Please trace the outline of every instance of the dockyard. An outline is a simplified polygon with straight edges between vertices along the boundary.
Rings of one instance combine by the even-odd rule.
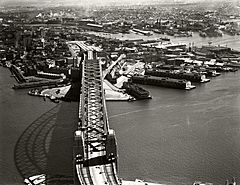
[[[69,83],[75,78],[77,79],[77,73],[81,71],[81,63],[84,57],[83,53],[81,54],[80,48],[76,47],[76,43],[81,43],[82,46],[94,48],[103,62],[103,72],[105,77],[104,84],[107,93],[106,96],[107,100],[132,100],[148,98],[151,96],[149,92],[144,96],[142,91],[148,91],[136,84],[152,85],[162,87],[190,90],[196,88],[201,83],[209,82],[222,73],[231,72],[236,72],[240,66],[240,52],[225,46],[214,46],[213,44],[200,47],[183,43],[173,43],[170,39],[162,38],[155,40],[127,40],[123,41],[116,39],[106,39],[105,46],[110,49],[105,49],[100,46],[96,47],[100,40],[105,40],[105,37],[96,36],[92,34],[82,33],[89,36],[87,41],[67,42],[72,58],[73,63],[67,64],[65,68],[61,67],[59,71],[59,65],[55,63],[51,68],[52,62],[47,69],[47,65],[41,70],[36,70],[35,75],[31,76],[27,73],[23,71],[24,65],[12,64],[9,60],[7,63],[11,71],[18,83],[13,86],[14,89],[40,87],[44,86],[48,88],[59,86]],[[29,94],[39,96],[39,93],[33,93],[39,89],[31,89]],[[135,83],[131,86],[123,86],[123,82],[128,83]],[[51,93],[46,96],[50,97],[59,98],[59,96],[55,96]],[[79,66],[80,70],[72,69],[73,66]],[[123,87],[128,87],[127,89]]]

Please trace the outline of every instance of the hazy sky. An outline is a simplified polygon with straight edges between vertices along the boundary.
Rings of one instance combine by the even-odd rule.
[[[165,2],[169,3],[176,2],[201,2],[206,1],[204,2],[222,1],[220,0],[0,0],[0,5],[10,5],[8,4],[14,5],[19,4],[23,5],[24,4],[28,5],[39,4],[49,4],[72,5],[86,5],[93,4],[97,5],[114,4],[118,3],[123,4],[140,4],[157,3],[161,3]],[[234,2],[240,1],[240,0],[224,0],[227,1],[236,1]]]

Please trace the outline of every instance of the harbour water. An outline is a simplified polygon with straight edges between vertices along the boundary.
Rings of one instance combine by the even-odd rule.
[[[27,127],[29,125],[42,114],[57,105],[49,101],[43,101],[43,99],[27,95],[27,90],[18,90],[16,91],[12,89],[13,84],[16,83],[15,79],[12,77],[10,77],[11,74],[7,68],[0,67],[0,184],[7,185],[23,184],[23,179],[19,175],[16,169],[14,161],[14,148],[17,141],[20,136],[24,131]]]
[[[240,104],[240,73],[226,73],[206,84],[197,85],[197,88],[191,91],[185,91],[155,87],[143,86],[151,92],[154,99],[134,102],[108,103],[108,111],[110,118],[110,125],[115,129],[118,141],[120,173],[120,176],[128,179],[141,178],[150,181],[171,184],[190,184],[196,180],[212,182],[215,184],[224,184],[225,180],[233,176],[238,177],[240,176]]]
[[[103,36],[105,37],[114,39],[114,38],[122,40],[133,40],[137,39],[150,40],[155,40],[161,38],[166,38],[164,37],[170,38],[172,42],[177,43],[184,43],[188,45],[190,43],[194,45],[194,46],[198,46],[200,47],[203,45],[209,45],[209,41],[212,45],[220,45],[229,47],[233,48],[237,50],[240,50],[240,36],[238,35],[233,36],[227,35],[222,36],[224,37],[200,37],[199,34],[194,32],[192,37],[177,37],[160,34],[154,33],[153,34],[149,36],[145,36],[141,34],[131,33],[131,32],[128,34],[120,34],[122,33],[116,34],[111,34],[99,32],[89,32],[87,33],[92,33],[96,35]]]
[[[107,102],[108,114],[111,128],[115,130],[117,136],[119,156],[119,176],[124,179],[133,180],[137,178],[153,182],[172,184],[191,184],[196,180],[212,182],[217,185],[224,184],[226,179],[233,177],[237,177],[237,181],[240,183],[240,144],[240,71],[233,73],[224,73],[220,76],[212,79],[210,83],[197,85],[196,89],[189,91],[148,86],[143,86],[150,91],[154,99],[131,102]],[[1,171],[0,176],[1,184],[22,184],[22,180],[18,173],[14,164],[13,156],[15,143],[25,129],[29,125],[42,114],[56,105],[49,101],[44,101],[40,98],[28,96],[26,90],[16,90],[10,89],[15,81],[13,77],[11,79],[8,69],[0,67],[0,121],[1,125],[0,146],[0,161]],[[189,42],[208,44],[210,40],[215,44],[222,44],[240,50],[240,37],[225,36],[222,38],[214,38],[208,39],[197,36],[192,38],[175,38],[175,41],[190,43]]]

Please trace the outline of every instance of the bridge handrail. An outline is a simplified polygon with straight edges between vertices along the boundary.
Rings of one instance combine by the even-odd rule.
[[[105,98],[106,100],[105,96],[105,92],[103,86],[103,79],[102,68],[100,62],[97,63],[99,63],[100,71],[101,86],[102,92],[102,101],[104,114],[103,115],[103,119],[105,127],[105,129],[107,132],[108,134],[109,130],[109,125],[107,113],[106,107],[106,103]]]
[[[81,92],[82,90],[81,94],[82,93],[80,101],[81,101],[81,118],[85,118],[84,117],[85,111],[84,104],[85,106],[85,95],[84,97],[85,89],[86,88],[83,84],[84,84],[84,79],[85,81],[84,76],[85,71],[84,64],[86,62],[83,62],[82,65],[82,74],[83,76],[81,80],[83,81],[81,83],[82,85]],[[84,126],[85,125],[85,121],[86,120],[82,119],[81,123],[83,124],[80,126]]]

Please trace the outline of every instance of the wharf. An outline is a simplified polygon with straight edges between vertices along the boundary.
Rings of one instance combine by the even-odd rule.
[[[30,88],[44,86],[50,86],[54,85],[55,86],[63,82],[61,81],[63,80],[49,80],[47,81],[32,82],[28,82],[19,84],[13,84],[15,85],[11,88],[15,89],[19,89]]]
[[[132,78],[132,82],[134,83],[150,85],[166,87],[189,90],[194,89],[196,86],[191,85],[191,82],[186,80],[182,80],[169,78],[165,78],[153,76],[142,76],[138,75],[140,76],[133,76]]]
[[[196,74],[183,72],[175,72],[167,70],[146,70],[145,73],[145,75],[148,75],[160,77],[169,77],[175,79],[183,79],[188,80],[192,82],[196,82],[201,83],[209,82],[211,80],[207,79],[206,79],[205,75],[200,74]]]
[[[9,68],[9,69],[14,76],[17,82],[22,83],[26,82],[26,81],[20,70],[17,66],[13,65],[12,64]]]

